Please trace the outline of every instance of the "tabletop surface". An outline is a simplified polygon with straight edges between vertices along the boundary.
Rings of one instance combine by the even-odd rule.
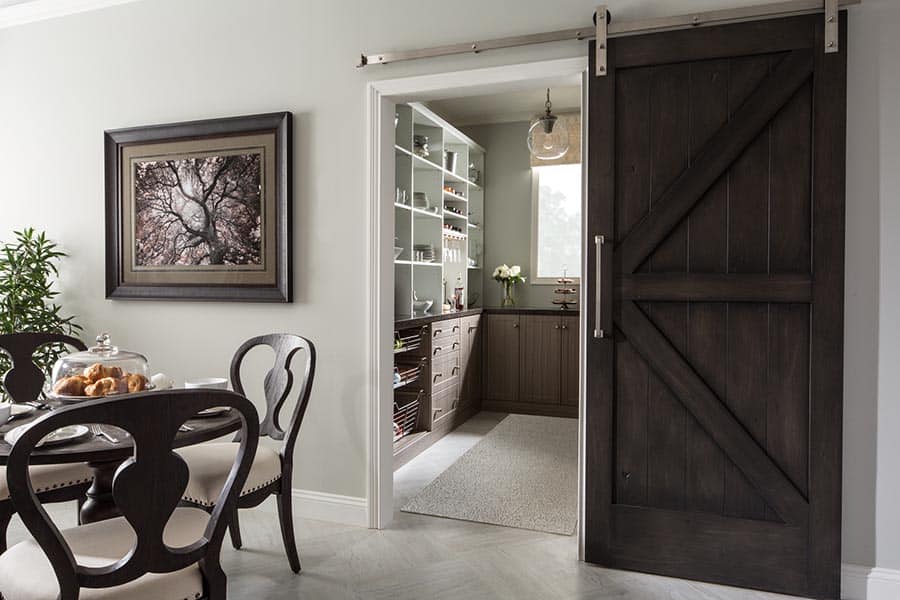
[[[121,461],[133,454],[132,438],[116,428],[103,425],[103,429],[119,440],[116,445],[101,437],[93,436],[74,443],[50,446],[46,448],[36,448],[31,456],[31,464],[55,464],[81,462],[104,462]],[[236,411],[232,410],[221,416],[190,419],[186,423],[193,431],[178,432],[174,444],[175,448],[193,445],[225,436],[240,429],[241,420]],[[0,466],[5,465],[12,447],[3,438],[8,431],[20,425],[28,423],[49,413],[45,410],[37,410],[30,416],[12,420],[0,427]]]

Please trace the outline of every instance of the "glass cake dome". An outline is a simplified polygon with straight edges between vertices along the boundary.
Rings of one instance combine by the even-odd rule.
[[[110,337],[106,332],[96,337],[96,344],[87,350],[63,356],[55,364],[52,371],[51,389],[48,395],[55,399],[81,399],[140,392],[150,389],[147,358],[139,353],[119,349],[111,343]]]

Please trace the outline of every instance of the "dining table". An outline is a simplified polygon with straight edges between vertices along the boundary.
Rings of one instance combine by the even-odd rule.
[[[101,425],[96,433],[69,443],[35,448],[31,456],[30,465],[86,463],[93,471],[93,480],[80,511],[81,523],[86,524],[120,516],[113,497],[113,481],[117,468],[134,454],[133,440],[127,432],[116,427]],[[199,417],[188,420],[176,436],[173,447],[177,448],[189,446],[226,436],[239,430],[241,426],[241,419],[235,411],[229,411],[219,415]],[[46,408],[38,409],[27,416],[11,420],[0,427],[0,466],[6,466],[12,447],[4,438],[5,433],[14,427],[38,420],[56,407],[46,404]]]

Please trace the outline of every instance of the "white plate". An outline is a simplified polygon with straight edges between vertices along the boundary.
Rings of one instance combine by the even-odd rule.
[[[212,407],[199,412],[194,417],[201,418],[209,418],[219,416],[228,413],[231,409],[231,407],[224,406],[220,407]]]
[[[85,425],[71,425],[59,429],[45,436],[36,446],[46,446],[59,445],[74,442],[90,435],[90,430]],[[8,444],[12,445],[33,425],[29,423],[14,428],[6,433],[4,439]]]
[[[30,405],[24,404],[11,404],[11,411],[10,420],[18,418],[27,416],[33,413],[36,409],[35,407]]]

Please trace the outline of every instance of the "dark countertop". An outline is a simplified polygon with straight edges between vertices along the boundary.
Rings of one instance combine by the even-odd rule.
[[[562,314],[576,316],[580,313],[577,309],[563,310],[559,308],[533,307],[489,307],[485,308],[474,308],[463,311],[446,313],[439,315],[431,315],[411,317],[400,317],[395,319],[395,329],[403,329],[417,327],[440,321],[470,316],[484,313],[491,314],[514,314],[549,315],[553,316]]]
[[[411,317],[405,316],[395,318],[395,329],[402,329],[416,327],[439,321],[453,319],[480,314],[483,312],[483,308],[473,308],[468,310],[444,313],[439,315],[428,315]]]
[[[563,314],[577,316],[579,313],[578,309],[572,309],[564,310],[560,308],[534,307],[517,307],[493,307],[485,308],[484,312],[490,314],[510,314],[549,315],[554,316]]]

